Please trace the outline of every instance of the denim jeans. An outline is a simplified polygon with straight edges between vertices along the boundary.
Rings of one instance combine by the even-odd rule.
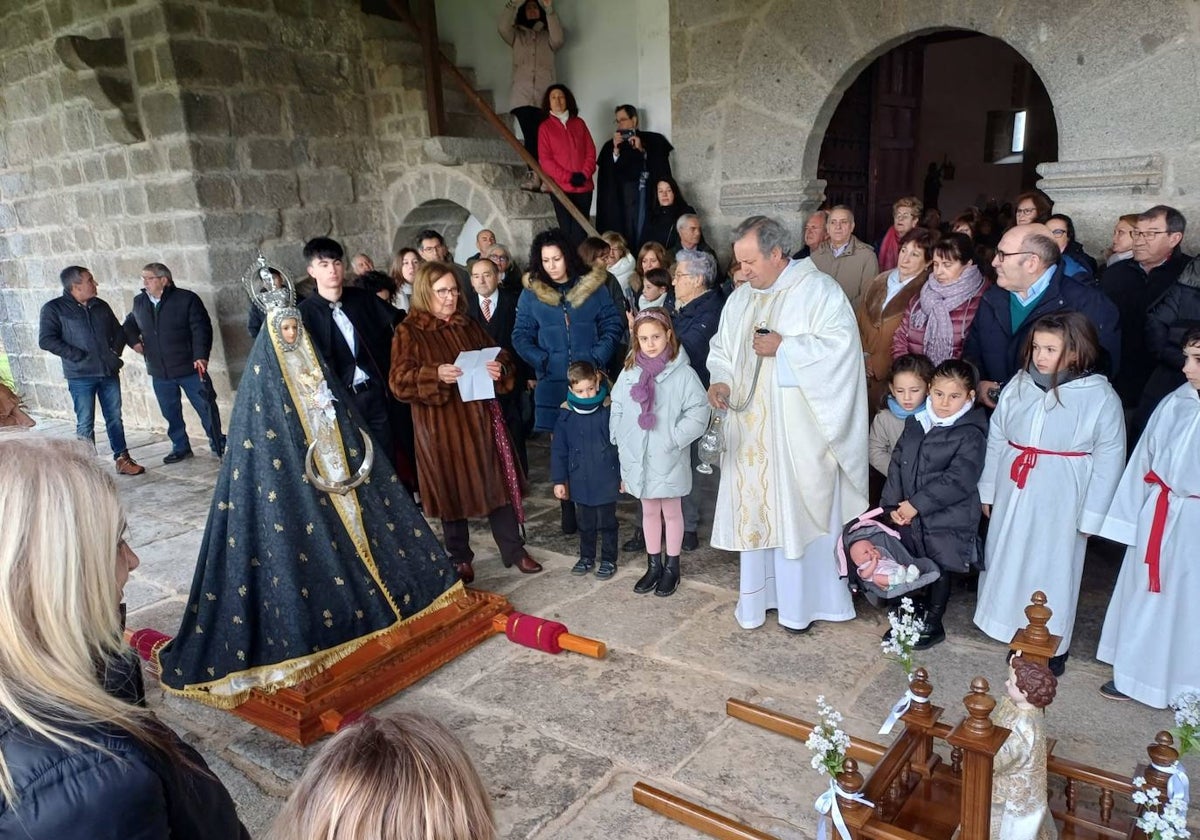
[[[122,400],[119,375],[68,378],[67,382],[77,419],[76,436],[94,443],[95,404],[98,396],[105,423],[107,435],[114,459],[125,453],[127,448],[121,412]]]
[[[189,401],[201,419],[202,425],[214,453],[220,453],[223,449],[223,441],[218,441],[214,436],[209,403],[201,396],[201,381],[199,375],[194,372],[187,376],[175,378],[152,378],[153,389],[161,412],[168,425],[167,433],[172,445],[172,452],[190,451],[191,446],[184,421],[180,391],[187,395]]]

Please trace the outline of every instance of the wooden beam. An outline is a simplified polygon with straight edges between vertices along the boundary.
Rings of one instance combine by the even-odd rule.
[[[415,0],[415,17],[418,24],[417,30],[422,52],[422,56],[425,86],[425,97],[430,136],[443,136],[446,131],[446,122],[441,75],[441,57],[434,0]]]
[[[778,840],[774,836],[757,830],[705,808],[698,804],[638,781],[633,788],[633,800],[638,804],[693,829],[720,840]]]
[[[442,53],[435,36],[433,46],[447,76],[457,84],[469,100],[479,111],[485,120],[496,132],[540,178],[548,191],[580,224],[590,237],[599,235],[587,215],[578,209],[569,199],[566,194],[541,167],[538,161],[515,136],[508,125],[492,108],[474,88],[461,70]],[[423,28],[402,0],[387,0],[390,7],[400,18],[418,33],[424,49],[425,37],[422,33]],[[417,0],[432,5],[433,0]],[[432,129],[431,118],[431,136],[439,136]],[[438,90],[440,95],[441,88],[439,83]]]
[[[744,701],[732,698],[727,701],[726,710],[728,715],[763,728],[804,742],[815,728],[812,723]],[[851,745],[847,752],[847,757],[873,765],[881,761],[887,751],[885,747],[866,740],[851,737]]]

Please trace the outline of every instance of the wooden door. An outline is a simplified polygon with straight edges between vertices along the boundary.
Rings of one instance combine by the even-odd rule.
[[[919,174],[916,170],[919,112],[923,81],[924,41],[918,40],[901,45],[882,56],[873,65],[872,102],[867,217],[857,216],[859,238],[872,244],[882,236],[892,221],[892,203],[904,195],[919,194]]]

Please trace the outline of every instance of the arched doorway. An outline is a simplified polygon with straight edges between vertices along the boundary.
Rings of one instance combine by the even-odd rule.
[[[845,204],[855,210],[858,238],[873,244],[891,223],[891,205],[897,197],[914,194],[949,220],[966,207],[1001,206],[1023,190],[1037,185],[1037,165],[1058,158],[1058,130],[1054,109],[1044,84],[1027,60],[1001,40],[971,31],[954,29],[919,36],[888,50],[860,72],[842,97],[823,136],[816,175],[825,180],[826,204]]]

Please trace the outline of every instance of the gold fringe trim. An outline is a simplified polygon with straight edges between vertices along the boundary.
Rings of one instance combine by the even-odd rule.
[[[293,686],[312,678],[353,653],[366,644],[430,613],[444,608],[466,596],[466,589],[460,579],[423,610],[388,627],[350,641],[329,650],[281,662],[232,673],[211,682],[186,685],[180,690],[162,683],[165,692],[175,696],[185,697],[222,710],[229,711],[244,703],[254,691],[270,694]],[[286,670],[291,671],[278,681],[228,693],[214,694],[212,688],[228,685],[234,679],[244,677],[258,677],[271,671]],[[162,664],[159,658],[161,646],[152,651],[152,660],[162,674]]]

